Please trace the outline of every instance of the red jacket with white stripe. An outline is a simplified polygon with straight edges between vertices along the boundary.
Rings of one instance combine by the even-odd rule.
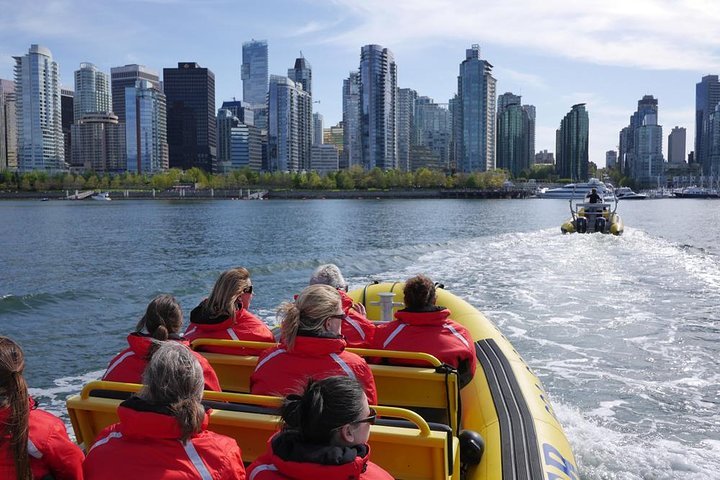
[[[83,453],[77,445],[70,440],[63,422],[52,414],[36,408],[35,403],[31,398],[30,403],[28,449],[31,470],[34,479],[42,479],[49,475],[56,480],[83,480],[82,465],[84,457]],[[3,433],[11,413],[9,407],[0,408],[0,478],[7,479],[12,479],[16,478],[15,466],[9,441],[10,437],[7,433]]]
[[[286,431],[273,436],[268,442],[268,447],[266,452],[255,460],[248,468],[248,480],[300,480],[311,479],[334,480],[392,480],[392,476],[380,467],[369,461],[370,449],[368,445],[346,446],[326,446],[303,443],[296,432]]]
[[[371,370],[364,359],[353,353],[345,351],[346,342],[343,338],[306,336],[298,335],[295,340],[294,347],[291,351],[283,344],[265,350],[260,356],[256,367],[250,379],[251,394],[285,396],[291,393],[298,393],[302,391],[310,378],[317,380],[338,375],[345,375],[354,378],[362,385],[370,404],[377,404],[377,396],[375,383]]]
[[[102,379],[108,381],[132,383],[142,383],[142,375],[148,363],[147,358],[152,341],[151,337],[136,332],[131,334],[126,338],[130,347],[117,354],[110,363]],[[214,370],[205,357],[193,351],[192,353],[199,362],[202,368],[205,382],[204,390],[221,391],[219,380]],[[178,340],[189,348],[189,343],[184,340]]]
[[[411,351],[423,352],[433,355],[441,361],[457,369],[463,386],[474,375],[476,364],[474,344],[469,332],[463,326],[448,318],[451,314],[450,310],[443,307],[436,307],[432,310],[420,312],[406,310],[401,310],[395,313],[396,321],[381,325],[376,328],[374,340],[374,348],[388,350]],[[424,362],[405,360],[389,359],[389,363],[398,365],[427,366]]]
[[[168,407],[152,405],[136,397],[132,397],[122,403],[118,409],[119,423],[107,427],[99,434],[86,459],[83,468],[86,480],[120,480],[133,479],[176,480],[196,479],[209,480],[242,480],[246,478],[240,449],[234,439],[207,430],[208,418],[206,414],[201,433],[193,435],[185,444],[179,440],[181,433],[178,423],[169,413]]]
[[[235,317],[207,317],[204,312],[204,301],[192,310],[190,323],[184,335],[187,340],[191,342],[196,339],[200,338],[265,342],[275,343],[274,335],[265,323],[245,308],[236,312]],[[199,350],[209,352],[240,355],[257,355],[261,352],[256,349],[216,347],[212,346],[203,346]]]
[[[342,299],[342,308],[346,315],[342,324],[341,331],[346,340],[348,347],[367,348],[371,347],[376,327],[374,323],[369,320],[363,315],[352,307],[354,302],[350,296],[342,290],[338,290]]]

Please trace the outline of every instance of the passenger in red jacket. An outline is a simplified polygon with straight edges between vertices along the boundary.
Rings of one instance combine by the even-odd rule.
[[[148,306],[144,315],[137,325],[136,330],[127,337],[129,347],[116,355],[110,363],[102,379],[108,381],[132,383],[141,383],[142,374],[153,352],[157,347],[159,342],[170,340],[177,341],[189,347],[189,343],[180,334],[183,322],[182,310],[174,297],[170,295],[159,295],[152,300]],[[200,354],[193,352],[203,370],[206,390],[221,391],[220,383],[216,374],[209,362]],[[146,335],[142,330],[148,331]]]
[[[0,336],[0,477],[4,480],[25,480],[51,478],[55,480],[83,480],[82,465],[84,456],[79,447],[70,440],[64,424],[59,418],[36,408],[35,402],[28,396],[27,385],[23,376],[24,366],[24,355],[20,347],[9,338]]]
[[[191,313],[190,324],[185,333],[185,337],[190,341],[200,338],[270,342],[275,343],[275,338],[267,325],[248,310],[253,296],[253,286],[247,269],[240,267],[223,272],[216,282],[209,298],[202,301]],[[254,349],[207,346],[199,349],[203,351],[241,355],[258,355],[261,351]]]
[[[445,307],[436,306],[435,284],[425,275],[418,275],[407,280],[404,287],[404,297],[405,309],[396,312],[394,321],[377,327],[374,342],[374,348],[381,349],[407,351],[417,351],[430,354],[458,370],[459,383],[461,387],[469,383],[475,373],[476,361],[473,341],[468,331],[461,325],[448,318],[452,313]],[[400,365],[425,365],[427,364],[405,360],[389,359],[390,363]]]
[[[357,382],[346,376],[335,376],[316,381],[310,380],[301,395],[288,395],[281,411],[283,430],[269,439],[266,452],[255,460],[248,468],[248,478],[255,480],[297,480],[312,479],[335,480],[389,480],[394,478],[379,466],[369,461],[370,448],[367,444],[371,425],[375,423],[376,413],[369,405],[361,387]]]
[[[138,394],[121,403],[118,409],[119,423],[109,426],[100,433],[89,451],[83,466],[85,480],[115,480],[138,479],[178,480],[193,478],[220,480],[245,480],[245,472],[239,447],[234,439],[207,430],[208,416],[201,403],[203,387],[202,369],[190,350],[175,342],[163,342],[153,356],[143,375],[144,387]]]
[[[341,331],[347,343],[348,347],[365,348],[370,348],[373,338],[375,330],[375,324],[366,318],[366,312],[363,304],[354,302],[351,297],[347,295],[348,285],[343,276],[339,268],[333,264],[326,264],[318,267],[313,273],[309,282],[310,285],[319,284],[329,285],[337,289],[341,296],[342,300],[342,308],[345,313],[345,317],[342,324]]]
[[[342,309],[340,295],[336,289],[327,285],[313,285],[305,288],[292,304],[286,303],[280,307],[279,316],[282,320],[281,329],[281,342],[278,346],[265,350],[260,356],[255,370],[251,376],[250,385],[252,394],[284,396],[301,390],[309,378],[320,379],[336,375],[345,375],[353,378],[361,383],[371,404],[377,404],[377,395],[374,379],[371,371],[365,360],[355,354],[345,351],[346,343],[340,332],[345,313]]]

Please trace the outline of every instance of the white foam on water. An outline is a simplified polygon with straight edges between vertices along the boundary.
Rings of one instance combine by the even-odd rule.
[[[92,371],[79,376],[75,376],[65,377],[54,380],[54,387],[48,388],[29,388],[29,393],[38,403],[40,408],[60,417],[65,419],[67,424],[68,417],[65,402],[69,396],[80,393],[84,385],[91,381],[100,379],[104,373],[104,369],[102,370]]]

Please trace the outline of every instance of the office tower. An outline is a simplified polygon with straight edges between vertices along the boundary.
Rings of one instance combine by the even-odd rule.
[[[341,161],[343,152],[344,144],[344,125],[342,121],[335,125],[328,128],[324,129],[323,138],[323,143],[335,145],[338,151],[339,158],[339,162]],[[339,168],[343,168],[340,165],[339,163]]]
[[[586,181],[588,177],[589,159],[588,155],[589,121],[588,113],[584,103],[573,105],[571,110],[562,120],[559,128],[556,132],[556,146],[557,172],[561,178],[576,181]]]
[[[480,46],[476,44],[466,51],[466,58],[460,65],[459,69],[457,98],[453,120],[457,119],[457,131],[455,140],[457,171],[467,173],[477,171],[486,171],[495,168],[495,143],[496,81],[492,74],[492,64],[480,58]]]
[[[619,137],[618,164],[619,171],[626,174],[631,154],[633,139],[633,133],[632,128],[629,126],[620,130]]]
[[[408,88],[399,88],[398,93],[397,128],[398,159],[397,168],[403,171],[411,171],[411,166],[410,157],[411,145],[414,144],[414,121],[416,102],[418,96],[415,90]]]
[[[543,150],[535,154],[534,161],[535,164],[554,165],[555,161],[553,152],[548,152],[547,150]]]
[[[224,101],[220,109],[225,109],[230,110],[233,116],[238,118],[239,121],[247,125],[254,125],[254,112],[250,105],[245,102],[235,100],[231,101]]]
[[[116,173],[125,171],[127,167],[125,137],[125,125],[119,124],[117,116],[110,112],[84,113],[72,126],[72,165],[88,170],[105,173],[110,172]]]
[[[286,77],[271,75],[268,97],[268,169],[272,171],[298,171],[310,169],[310,148],[312,143],[311,132],[311,97],[302,87]]]
[[[126,115],[125,129],[126,135],[126,148],[127,172],[146,174],[167,170],[169,165],[168,155],[166,102],[165,95],[148,80],[136,80],[136,86],[125,88],[125,102],[124,111]]]
[[[343,82],[343,149],[340,161],[340,168],[348,168],[355,165],[362,165],[361,113],[360,86],[360,75],[358,71],[352,71],[349,75]]]
[[[17,135],[16,110],[15,87],[14,82],[10,80],[0,79],[0,170],[7,169],[13,170],[17,168]]]
[[[645,95],[638,102],[638,109],[630,116],[630,124],[621,130],[618,161],[624,175],[630,177],[640,185],[655,185],[659,177],[663,174],[664,160],[662,153],[662,127],[657,124],[658,114],[658,101],[651,95]]]
[[[414,125],[414,132],[411,136],[412,140],[410,151],[410,169],[414,171],[422,167],[445,170],[450,167],[450,157],[452,133],[452,122],[451,113],[448,109],[446,104],[435,103],[431,98],[424,96],[419,96],[415,102]]]
[[[615,168],[617,164],[618,155],[616,150],[611,150],[606,152],[606,168],[611,169]]]
[[[313,140],[312,145],[319,145],[323,144],[323,135],[324,131],[323,124],[323,115],[319,113],[313,113],[312,117],[313,119]]]
[[[249,42],[242,43],[242,57],[241,78],[243,82],[243,101],[257,106],[266,104],[266,97],[268,90],[268,45],[266,40],[261,40],[257,41],[253,39]]]
[[[686,129],[681,127],[675,126],[668,137],[668,163],[673,164],[682,164],[686,163]]]
[[[293,68],[288,69],[288,77],[297,84],[301,84],[303,89],[312,96],[312,71],[310,63],[302,56],[295,60],[295,63]]]
[[[222,109],[218,110],[217,121],[218,147],[218,172],[225,173],[243,168],[249,168],[256,171],[261,170],[262,156],[262,143],[259,129],[251,125],[245,124],[228,109]]]
[[[339,167],[339,159],[337,147],[332,144],[314,144],[311,148],[311,157],[310,170],[316,171],[320,174],[326,174],[333,171],[337,171]]]
[[[534,105],[523,105],[522,107],[525,111],[528,117],[528,144],[529,164],[532,165],[534,159],[535,151],[536,127],[536,109]]]
[[[112,112],[112,106],[109,76],[105,73],[100,71],[91,63],[80,63],[80,69],[74,72],[75,85],[73,111],[73,120],[78,121],[85,113]]]
[[[215,172],[216,150],[217,146],[215,104],[215,77],[212,71],[192,62],[179,62],[177,68],[163,68],[163,85],[167,108],[167,138],[169,150],[169,167],[185,170],[196,167],[208,172]]]
[[[14,58],[16,62],[14,71],[15,79],[18,167],[21,171],[40,170],[54,171],[66,168],[62,127],[61,95],[58,64],[53,61],[50,49],[33,43],[26,55]]]
[[[66,88],[61,88],[61,120],[63,139],[63,149],[66,163],[73,167],[72,160],[72,134],[71,127],[74,121],[74,91]]]
[[[388,49],[378,45],[371,44],[361,47],[360,76],[360,97],[362,160],[364,168],[368,170],[377,167],[383,170],[394,169],[398,167],[397,125],[397,69],[393,53]]]
[[[704,142],[708,143],[708,147],[703,165],[703,174],[709,176],[710,185],[717,181],[720,176],[720,102],[708,117],[706,121],[705,130],[703,138]]]
[[[496,136],[496,167],[507,170],[514,177],[518,177],[522,171],[527,169],[531,166],[530,143],[530,121],[527,109],[521,105],[521,96],[508,92],[498,97],[497,125]]]
[[[162,91],[159,79],[158,73],[142,65],[131,64],[120,67],[111,68],[111,86],[112,112],[118,116],[119,123],[126,123],[125,112],[125,89],[129,87],[135,88],[137,80],[145,80],[149,81],[152,87],[158,91]]]
[[[710,175],[711,165],[709,160],[711,141],[709,138],[710,132],[709,116],[714,113],[715,108],[720,102],[720,82],[717,75],[709,75],[702,77],[701,82],[696,84],[696,105],[695,128],[694,162],[700,164],[705,175]]]

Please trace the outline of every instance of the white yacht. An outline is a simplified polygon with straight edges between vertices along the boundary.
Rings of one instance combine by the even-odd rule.
[[[111,199],[109,195],[109,192],[100,192],[90,198],[94,199],[92,200],[105,201],[110,201]]]
[[[592,178],[586,183],[580,183],[568,184],[562,187],[549,189],[544,189],[538,192],[537,196],[541,198],[572,199],[584,199],[594,187],[599,195],[603,196],[610,191],[607,185],[596,178]]]
[[[615,190],[615,194],[618,199],[627,200],[637,200],[646,199],[648,195],[641,193],[637,193],[633,191],[630,187],[620,187]]]

